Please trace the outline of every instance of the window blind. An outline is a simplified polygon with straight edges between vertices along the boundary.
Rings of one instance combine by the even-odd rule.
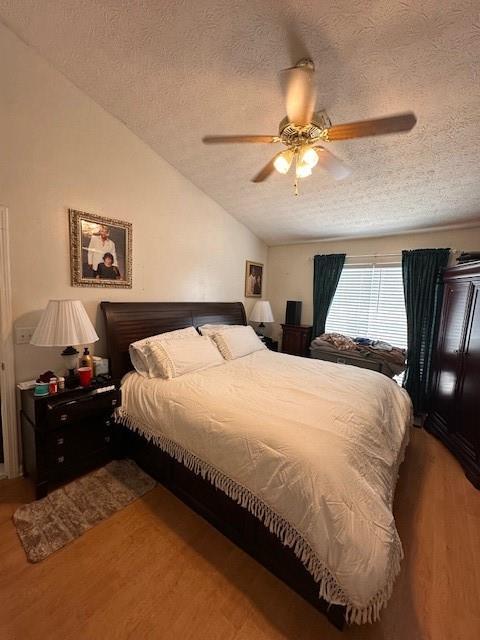
[[[401,348],[407,348],[407,328],[401,264],[371,264],[367,265],[346,265],[342,272],[334,298],[326,321],[326,331],[340,333],[353,337],[365,337],[382,340]]]

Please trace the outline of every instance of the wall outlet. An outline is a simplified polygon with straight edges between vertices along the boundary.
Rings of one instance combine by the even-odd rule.
[[[35,327],[15,327],[15,340],[16,344],[29,344],[35,330]]]

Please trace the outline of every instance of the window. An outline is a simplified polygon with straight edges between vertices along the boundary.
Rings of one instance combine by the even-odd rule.
[[[400,264],[372,264],[368,265],[346,265],[342,272],[334,298],[326,321],[326,331],[340,333],[353,337],[365,337],[382,340],[401,348],[407,348],[407,327],[403,288],[402,269]]]

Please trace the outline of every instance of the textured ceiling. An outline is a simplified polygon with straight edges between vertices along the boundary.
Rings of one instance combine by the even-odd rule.
[[[353,1],[281,0],[0,0],[0,19],[96,101],[123,122],[144,141],[269,244],[346,235],[372,235],[480,220],[479,148],[480,141],[480,1],[408,0]],[[318,105],[327,109],[333,124],[413,110],[419,121],[412,133],[329,144],[329,148],[351,165],[353,176],[339,183],[317,168],[313,176],[301,182],[301,196],[294,198],[291,176],[274,175],[268,182],[256,186],[249,180],[273,154],[273,145],[203,146],[201,136],[214,133],[276,133],[284,110],[277,72],[308,52],[317,64]]]

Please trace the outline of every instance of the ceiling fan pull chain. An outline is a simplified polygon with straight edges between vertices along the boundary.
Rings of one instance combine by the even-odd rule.
[[[298,174],[297,169],[299,158],[299,154],[298,147],[295,147],[294,155],[295,161],[295,175],[294,190],[295,196],[299,196],[298,185]]]

